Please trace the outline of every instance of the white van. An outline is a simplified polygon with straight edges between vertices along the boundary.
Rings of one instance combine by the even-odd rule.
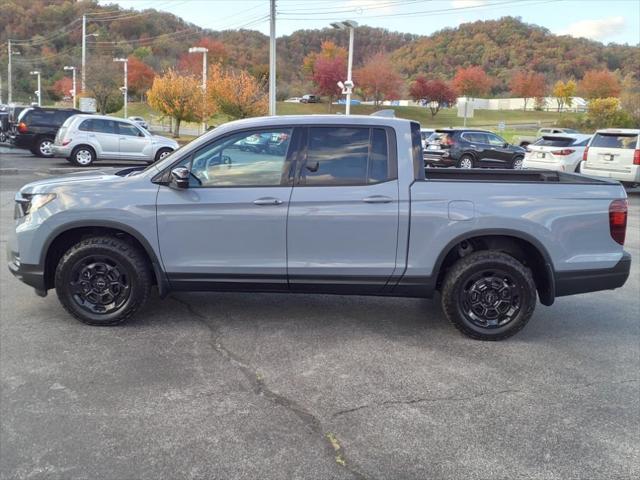
[[[580,171],[583,174],[598,177],[603,177],[617,180],[623,183],[632,185],[640,183],[640,129],[614,129],[610,128],[596,131],[584,153]]]

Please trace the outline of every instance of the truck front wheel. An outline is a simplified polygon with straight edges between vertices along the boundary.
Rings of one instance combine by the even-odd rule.
[[[116,325],[130,317],[143,306],[149,295],[152,282],[152,276],[148,262],[145,256],[139,249],[122,239],[114,236],[96,236],[81,240],[70,248],[63,256],[58,265],[55,274],[55,286],[58,298],[66,310],[82,322],[92,325]]]
[[[474,252],[460,259],[447,273],[441,290],[442,306],[449,321],[460,331],[471,338],[482,340],[502,340],[514,335],[526,325],[533,313],[536,302],[536,288],[530,269],[508,254],[490,250]]]

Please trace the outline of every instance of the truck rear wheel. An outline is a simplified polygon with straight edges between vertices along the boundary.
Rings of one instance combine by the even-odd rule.
[[[139,249],[120,238],[109,236],[97,236],[84,239],[74,245],[64,254],[57,267],[55,274],[55,284],[57,295],[64,308],[75,317],[86,324],[107,326],[122,323],[144,305],[149,295],[152,283],[150,267],[145,256]]]
[[[447,273],[442,289],[442,307],[449,321],[460,331],[471,338],[482,340],[502,340],[514,335],[524,327],[532,316],[536,303],[536,289],[531,271],[520,262],[508,254],[492,250],[474,252],[460,259]]]

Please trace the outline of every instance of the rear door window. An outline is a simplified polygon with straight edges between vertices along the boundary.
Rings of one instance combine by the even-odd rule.
[[[54,118],[56,112],[52,111],[40,110],[34,110],[27,112],[23,121],[29,125],[50,125],[54,124]]]
[[[301,172],[302,184],[331,186],[346,185],[364,185],[382,182],[388,180],[394,176],[390,168],[388,149],[387,135],[384,129],[363,127],[310,127],[308,131],[308,142],[306,160]]]
[[[109,120],[97,119],[93,119],[93,131],[97,133],[117,134],[116,126],[116,122]]]
[[[590,146],[590,147],[601,148],[630,149],[636,149],[638,141],[638,134],[629,134],[607,133],[596,133]]]

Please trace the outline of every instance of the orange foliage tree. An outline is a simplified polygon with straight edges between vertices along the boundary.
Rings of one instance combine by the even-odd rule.
[[[206,106],[203,97],[200,82],[197,78],[192,75],[180,75],[174,70],[170,70],[160,77],[156,77],[151,88],[147,93],[148,102],[151,107],[175,120],[174,136],[179,137],[180,122],[201,120],[206,113],[202,107]]]
[[[60,98],[63,98],[71,95],[70,92],[73,86],[71,77],[66,76],[61,78],[54,83],[51,88],[51,92],[56,96]]]
[[[480,66],[472,66],[470,67],[458,69],[452,81],[454,88],[458,93],[466,97],[475,98],[483,96],[489,93],[493,84],[492,80]]]
[[[605,69],[601,70],[590,70],[586,72],[583,78],[579,83],[578,89],[580,94],[587,99],[606,98],[619,97],[621,90],[620,82],[614,73],[608,70]]]
[[[152,85],[155,76],[155,72],[151,67],[135,56],[130,56],[128,59],[128,83],[129,89],[132,94],[136,94],[140,96],[141,102],[145,93]]]
[[[366,64],[354,72],[355,85],[361,90],[367,99],[372,98],[376,107],[383,99],[396,99],[400,97],[403,83],[402,78],[395,68],[390,58],[387,54],[380,52],[371,57]]]
[[[532,72],[517,72],[512,78],[510,84],[511,93],[515,96],[524,98],[524,110],[526,110],[528,101],[531,98],[540,98],[545,96],[547,88],[545,78],[543,74]]]
[[[266,115],[268,108],[268,98],[264,83],[258,80],[246,71],[226,69],[221,64],[214,64],[208,69],[207,100],[209,111],[217,111],[235,119]]]

